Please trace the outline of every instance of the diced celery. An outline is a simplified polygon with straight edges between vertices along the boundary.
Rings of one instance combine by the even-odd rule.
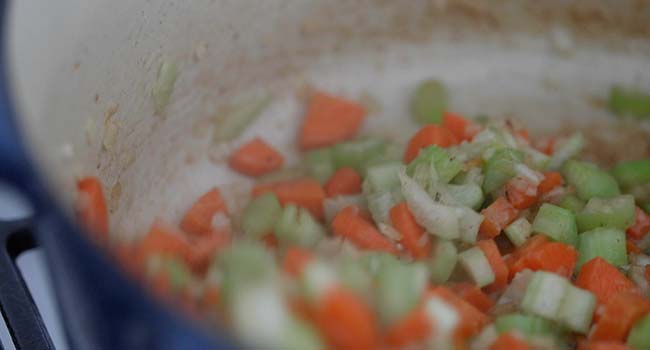
[[[565,293],[571,282],[558,275],[543,271],[536,271],[527,287],[521,306],[524,311],[536,315],[552,320],[556,320],[560,310]]]
[[[613,86],[610,90],[608,104],[610,111],[619,116],[630,116],[638,118],[646,118],[650,117],[650,95],[639,90],[617,86]]]
[[[424,227],[428,232],[444,239],[456,239],[460,237],[460,227],[457,208],[440,204],[434,201],[423,188],[412,179],[402,172],[400,172],[400,180],[402,184],[402,192],[413,215],[418,223]]]
[[[484,177],[483,176],[481,167],[472,167],[466,171],[461,171],[452,181],[453,184],[460,185],[474,184],[482,187]]]
[[[246,236],[250,238],[259,238],[273,231],[276,221],[282,213],[282,208],[275,194],[271,193],[266,193],[252,200],[246,207],[243,212],[242,221],[242,229]]]
[[[305,159],[309,173],[312,176],[318,180],[322,183],[326,182],[331,176],[335,170],[332,157],[332,148],[323,148],[308,152]]]
[[[645,350],[650,349],[650,315],[647,315],[636,322],[631,330],[627,339],[627,345],[633,350]]]
[[[280,349],[293,350],[320,350],[325,348],[325,346],[317,332],[308,324],[300,320],[294,319],[290,323],[284,333],[284,335],[281,340],[281,344]]]
[[[399,162],[390,162],[368,167],[366,179],[372,191],[382,191],[389,190],[400,185],[400,181],[398,176],[400,169],[404,166]]]
[[[265,95],[247,99],[236,104],[227,109],[225,113],[221,114],[216,117],[213,139],[214,143],[219,143],[232,140],[241,134],[262,112],[271,102],[271,97]]]
[[[370,273],[364,264],[364,262],[359,259],[349,258],[345,258],[338,263],[337,271],[340,279],[343,286],[362,295],[367,295],[371,289],[373,280]]]
[[[344,167],[349,167],[353,168],[362,174],[365,174],[367,164],[376,161],[377,157],[382,157],[388,147],[388,142],[379,138],[368,137],[350,141],[339,143],[333,146],[332,153],[334,168],[337,169]]]
[[[645,160],[624,161],[617,164],[612,170],[612,172],[622,187],[628,188],[639,185],[650,183],[650,160],[644,159]]]
[[[568,210],[569,210],[575,214],[576,214],[582,211],[585,206],[585,202],[576,196],[574,195],[567,195],[560,201],[559,206]]]
[[[162,62],[159,68],[157,78],[153,86],[152,93],[155,113],[158,115],[164,111],[169,102],[177,77],[177,67],[174,61],[165,61]]]
[[[473,280],[477,286],[481,288],[494,282],[495,276],[490,264],[482,250],[478,247],[473,247],[458,254],[458,261],[468,274]]]
[[[531,147],[525,147],[521,150],[523,150],[525,157],[525,163],[530,165],[535,169],[541,171],[548,169],[551,158],[547,155]]]
[[[585,232],[579,235],[579,242],[578,246],[579,256],[575,271],[579,271],[582,265],[596,257],[601,257],[613,265],[619,267],[628,264],[626,248],[626,239],[625,232],[617,229],[609,228],[599,228]]]
[[[585,334],[587,333],[591,324],[593,314],[597,305],[595,296],[591,292],[574,286],[569,284],[565,293],[565,295],[559,310],[558,321],[574,332]]]
[[[444,111],[447,109],[447,92],[444,85],[440,81],[431,79],[421,82],[416,89],[410,101],[410,109],[413,120],[421,124],[441,124]]]
[[[568,160],[579,155],[582,150],[584,146],[584,136],[580,133],[574,133],[571,137],[555,147],[555,151],[548,165],[548,168],[554,170],[558,169]]]
[[[432,257],[429,264],[430,269],[430,277],[433,283],[445,283],[450,277],[456,265],[458,258],[458,253],[456,247],[452,242],[444,240],[438,240],[434,249]]]
[[[388,253],[378,252],[372,252],[364,255],[361,260],[368,270],[372,276],[375,276],[385,267],[383,266],[399,263],[399,260],[393,255]]]
[[[460,240],[466,243],[472,244],[476,243],[480,226],[484,219],[483,215],[478,213],[472,209],[467,207],[456,207],[456,213],[459,218]]]
[[[532,231],[532,225],[523,217],[516,220],[509,225],[505,230],[506,235],[512,243],[516,246],[520,246],[527,240],[530,235]]]
[[[325,236],[325,230],[311,215],[307,209],[293,205],[287,205],[282,212],[274,227],[274,231],[280,243],[285,244],[289,244],[303,246],[313,246]]]
[[[607,199],[594,198],[590,199],[584,208],[576,217],[577,222],[580,232],[588,231],[600,227],[609,227],[624,230],[635,222],[635,203],[634,198],[630,195],[623,195]]]
[[[523,161],[523,153],[519,150],[508,148],[501,148],[494,153],[485,164],[483,170],[485,177],[483,187],[485,193],[490,193],[504,185],[507,181],[516,175],[514,165]]]
[[[223,284],[224,296],[226,300],[230,300],[232,296],[252,285],[268,283],[274,279],[276,275],[274,267],[275,263],[273,258],[267,250],[260,244],[256,242],[239,241],[232,244],[232,246],[219,255],[219,265],[221,265],[223,270]]]
[[[562,169],[562,173],[568,184],[575,188],[578,196],[585,201],[595,197],[602,198],[608,198],[616,196],[620,194],[619,188],[615,178],[608,173],[600,169],[593,164],[574,160],[570,160],[565,163]]]
[[[409,176],[413,176],[416,169],[420,166],[425,165],[437,174],[439,182],[447,183],[457,175],[462,170],[462,163],[453,157],[445,150],[437,146],[429,146],[429,147],[422,149],[416,158],[408,164],[406,171]]]
[[[165,263],[165,267],[167,272],[172,289],[176,291],[181,291],[190,281],[192,275],[187,265],[181,261],[177,259],[167,259]]]
[[[320,300],[322,296],[339,283],[336,271],[332,266],[322,261],[316,260],[308,263],[300,277],[300,281],[303,293],[307,300],[316,303]]]
[[[238,337],[247,344],[248,348],[278,348],[286,334],[291,322],[291,316],[285,304],[281,290],[274,284],[269,283],[240,289],[228,304],[230,321]]]
[[[427,272],[425,267],[420,264],[407,264],[399,262],[392,264],[385,264],[378,273],[377,284],[377,295],[376,303],[380,318],[384,324],[389,325],[400,319],[416,306],[419,301],[426,284],[427,278]]]
[[[568,210],[545,202],[540,208],[532,224],[532,229],[533,233],[543,234],[556,241],[570,244],[575,246],[577,242],[577,226],[575,216],[573,213]]]
[[[526,337],[552,335],[556,333],[556,328],[552,322],[546,319],[532,315],[516,313],[498,316],[494,322],[496,330],[499,334],[506,333],[515,330],[526,336]]]
[[[469,207],[476,210],[480,208],[484,200],[484,197],[481,186],[475,184],[457,185],[450,184],[446,188],[449,194],[462,206]]]

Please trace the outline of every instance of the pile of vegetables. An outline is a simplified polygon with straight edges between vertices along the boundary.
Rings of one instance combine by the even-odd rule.
[[[358,135],[367,113],[361,104],[321,92],[314,93],[307,105],[298,140],[310,176],[274,182],[259,181],[252,190],[252,198],[242,213],[230,213],[218,187],[211,189],[190,206],[181,222],[175,225],[157,218],[141,240],[127,244],[109,240],[108,216],[100,182],[92,176],[79,181],[78,217],[101,244],[109,245],[130,272],[148,281],[160,296],[183,305],[189,312],[226,322],[243,342],[257,347],[291,349],[468,349],[513,350],[536,349],[650,349],[650,258],[648,254],[650,216],[646,211],[650,202],[650,160],[625,161],[608,170],[579,159],[584,140],[579,133],[563,138],[533,140],[525,128],[510,121],[481,123],[448,111],[445,87],[437,81],[427,81],[418,86],[411,99],[412,120],[422,125],[404,148],[378,137]],[[229,159],[229,167],[245,176],[258,177],[283,169],[284,156],[261,138],[255,138],[236,150]]]

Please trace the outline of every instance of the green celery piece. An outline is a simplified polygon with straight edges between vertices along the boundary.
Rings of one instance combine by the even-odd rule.
[[[608,104],[609,110],[618,116],[630,116],[638,118],[650,118],[650,94],[635,89],[625,88],[618,86],[613,86],[610,90]]]
[[[616,179],[608,173],[600,169],[595,165],[590,163],[574,160],[570,160],[565,163],[562,169],[562,173],[568,184],[575,188],[578,196],[585,201],[595,197],[600,198],[610,198],[619,195],[620,191]]]
[[[558,318],[559,322],[572,331],[583,334],[587,333],[592,322],[592,317],[597,305],[596,298],[591,292],[571,285],[569,285],[567,289],[559,311]]]
[[[364,255],[361,259],[362,263],[370,274],[374,277],[385,267],[383,266],[399,263],[399,260],[393,255],[388,253],[378,252],[371,252]]]
[[[390,190],[393,188],[401,186],[398,174],[403,165],[399,162],[389,162],[372,166],[367,169],[366,180],[370,187],[369,189],[374,192]]]
[[[579,271],[582,265],[596,257],[600,257],[607,261],[613,265],[619,267],[627,264],[628,260],[626,248],[626,236],[624,231],[612,228],[599,228],[585,232],[579,235],[579,242],[578,246],[579,256],[575,271]]]
[[[190,282],[191,278],[191,273],[188,268],[186,264],[181,261],[177,259],[167,259],[165,265],[169,278],[172,288],[176,291],[180,291]]]
[[[479,167],[473,167],[466,171],[461,171],[457,176],[452,179],[451,183],[457,185],[463,185],[474,184],[482,187],[484,178],[482,173],[482,169]]]
[[[419,84],[411,98],[410,105],[411,116],[416,123],[423,124],[441,124],[442,122],[444,112],[447,108],[448,100],[447,92],[445,87],[440,81],[431,79],[433,80],[427,80]]]
[[[516,172],[514,166],[523,161],[523,153],[518,150],[510,148],[501,148],[494,153],[485,164],[483,170],[485,177],[483,187],[485,193],[490,193],[496,190],[505,184],[509,180],[516,175]]]
[[[417,157],[409,163],[406,169],[406,173],[410,176],[414,175],[416,168],[422,165],[426,165],[436,172],[440,181],[445,184],[450,182],[462,169],[462,163],[450,156],[448,152],[437,146],[429,146],[429,147],[422,149]]]
[[[566,209],[571,211],[575,214],[576,214],[582,211],[586,204],[585,201],[581,200],[581,199],[574,195],[567,195],[560,201],[559,206]]]
[[[574,133],[570,138],[555,147],[556,149],[552,156],[548,165],[548,168],[554,170],[558,169],[568,160],[579,155],[583,148],[585,143],[583,135],[580,133]]]
[[[645,160],[624,161],[617,164],[611,171],[621,186],[625,188],[629,188],[635,186],[650,183],[650,159],[643,159]]]
[[[311,247],[318,243],[325,235],[325,229],[313,218],[308,210],[304,208],[289,204],[283,210],[275,225],[274,230],[279,242],[284,245],[294,245]]]
[[[628,336],[627,341],[627,345],[633,350],[646,350],[650,349],[650,315],[646,315],[635,323]]]
[[[551,158],[547,155],[531,147],[526,147],[522,149],[524,153],[525,157],[525,163],[529,165],[533,168],[540,171],[544,171],[548,169]]]
[[[557,333],[557,327],[549,320],[533,315],[518,313],[514,313],[510,314],[502,315],[496,318],[494,322],[496,329],[499,334],[506,333],[514,330],[518,331],[526,337],[554,335]]]
[[[570,244],[575,246],[578,240],[577,231],[577,226],[575,216],[571,211],[545,202],[540,208],[533,222],[532,227],[533,233],[543,234],[556,241]]]
[[[325,348],[325,346],[318,333],[312,326],[305,322],[297,319],[290,320],[289,326],[284,331],[281,341],[281,346],[278,348],[289,350],[319,350]]]
[[[382,323],[388,325],[393,324],[402,318],[417,305],[426,285],[427,277],[426,267],[421,264],[409,264],[398,262],[399,263],[384,264],[378,273],[377,279],[376,296],[376,303],[379,315]]]
[[[372,163],[376,164],[377,159],[384,156],[389,145],[387,141],[379,138],[371,137],[368,137],[350,141],[339,143],[332,147],[332,157],[335,170],[344,167],[350,167],[365,175],[367,165]]]
[[[448,192],[460,205],[471,208],[477,210],[481,207],[485,199],[481,187],[475,184],[457,185],[450,184],[445,188]]]
[[[215,121],[215,126],[213,136],[213,143],[219,143],[229,141],[237,137],[254,121],[259,117],[266,107],[270,104],[272,100],[270,96],[262,96],[247,99],[231,106],[224,112],[216,116]]]
[[[447,282],[456,266],[458,259],[458,251],[454,244],[450,241],[439,239],[436,244],[431,258],[429,264],[430,278],[433,283],[443,283]]]
[[[642,209],[647,213],[650,213],[650,202],[646,203],[645,203],[641,205]]]
[[[593,198],[588,202],[582,211],[577,214],[576,218],[578,226],[580,232],[588,231],[600,227],[609,227],[624,230],[635,222],[635,204],[634,197],[630,195],[622,195],[620,196],[607,199]]]
[[[532,232],[532,226],[527,219],[522,217],[516,220],[506,227],[504,231],[506,235],[513,244],[518,247],[524,244],[527,239],[528,239]]]
[[[370,273],[361,259],[346,257],[341,260],[337,266],[337,272],[343,286],[362,295],[366,295],[369,294],[372,288],[373,279]]]
[[[336,170],[333,163],[332,150],[331,148],[322,148],[308,152],[305,159],[309,173],[312,176],[322,183],[326,182]]]
[[[521,303],[521,308],[526,312],[552,320],[556,321],[567,289],[571,285],[568,280],[556,274],[543,271],[536,271],[533,275],[527,287]]]
[[[478,287],[481,288],[493,283],[495,279],[494,273],[487,258],[483,252],[479,247],[475,246],[458,254],[458,260],[460,264]]]
[[[165,60],[160,65],[158,72],[157,78],[153,86],[152,92],[152,96],[154,104],[154,108],[156,115],[160,115],[165,109],[168,104],[173,91],[177,76],[177,67],[175,62]]]
[[[275,261],[269,252],[258,241],[235,241],[230,248],[226,250],[218,256],[218,264],[222,267],[223,275],[223,285],[224,297],[226,301],[230,300],[240,292],[247,289],[252,286],[262,285],[274,280],[276,276]]]
[[[259,238],[273,231],[276,221],[282,212],[282,208],[275,194],[271,193],[267,193],[253,199],[246,207],[243,212],[242,221],[242,229],[245,235],[250,238],[255,239]]]

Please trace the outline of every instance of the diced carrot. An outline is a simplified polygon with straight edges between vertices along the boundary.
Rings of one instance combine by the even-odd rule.
[[[233,153],[229,159],[229,166],[241,174],[252,176],[260,176],[281,169],[284,163],[284,156],[267,143],[260,138],[255,138],[242,146]]]
[[[103,192],[102,185],[99,179],[95,177],[86,177],[77,181],[78,196],[75,209],[77,218],[82,226],[96,236],[100,242],[107,242],[109,237],[109,223],[107,205]]]
[[[422,227],[418,224],[410,211],[406,202],[400,202],[390,210],[390,218],[392,223],[395,228],[402,236],[401,242],[404,246],[415,259],[424,259],[430,256],[432,245],[431,238]]]
[[[443,116],[443,122],[442,126],[448,130],[460,141],[471,140],[476,133],[477,133],[479,129],[475,123],[465,118],[458,114],[450,112],[445,112]]]
[[[180,226],[181,229],[189,234],[200,236],[209,235],[214,231],[213,224],[213,218],[218,213],[222,213],[227,216],[227,208],[225,203],[221,196],[220,192],[217,188],[213,188],[199,198],[188,210],[182,220]]]
[[[188,264],[194,273],[201,275],[205,274],[215,254],[230,245],[231,241],[231,235],[229,231],[214,231],[208,236],[201,236],[190,242],[191,246],[187,259]]]
[[[603,304],[618,294],[625,292],[633,292],[637,291],[636,285],[616,268],[600,257],[596,257],[582,266],[579,272],[575,282],[578,287],[591,291],[596,297],[599,304]]]
[[[354,294],[346,290],[338,288],[334,288],[326,293],[320,303],[316,306],[315,315],[315,322],[321,334],[330,348],[346,349],[372,350],[377,348],[379,341],[379,333],[375,323],[375,318],[370,307]]]
[[[192,249],[191,245],[180,230],[169,224],[159,219],[155,219],[148,232],[140,242],[138,248],[138,255],[143,264],[147,257],[153,255],[160,255],[180,258],[184,261],[187,261]]]
[[[458,141],[452,132],[443,127],[435,125],[426,125],[417,132],[409,141],[404,157],[404,162],[409,163],[416,158],[422,148],[433,145],[441,147],[446,147],[457,144]]]
[[[290,297],[288,300],[288,306],[292,314],[301,319],[310,322],[315,322],[315,311],[313,306],[308,302],[304,299],[299,297]]]
[[[477,245],[484,253],[493,271],[495,278],[494,282],[486,287],[487,290],[491,292],[498,291],[507,286],[508,280],[508,269],[493,239],[488,240],[483,240],[478,242]]]
[[[460,318],[459,325],[455,334],[462,339],[466,339],[476,334],[486,325],[490,322],[490,318],[479,310],[473,305],[462,299],[447,287],[437,286],[429,289],[428,295],[438,297],[452,306],[458,313]]]
[[[563,276],[569,278],[573,273],[578,256],[577,250],[572,246],[557,242],[547,242],[534,249],[529,249],[525,255],[521,255],[517,264],[512,268],[515,270],[510,272],[512,277],[517,273],[525,269],[529,269],[535,271],[541,270],[555,273]]]
[[[300,148],[305,150],[327,146],[343,141],[348,140],[355,137],[366,115],[366,110],[362,105],[337,96],[333,96],[322,92],[316,92],[311,96],[299,137]]]
[[[544,174],[544,178],[538,186],[538,192],[540,196],[547,193],[551,191],[557,187],[562,185],[564,181],[560,173],[554,171],[552,172],[548,172]]]
[[[434,328],[425,311],[421,306],[414,309],[395,324],[390,326],[385,332],[385,341],[389,346],[398,347],[410,347],[429,338]]]
[[[526,350],[531,349],[530,345],[525,341],[519,337],[509,332],[505,333],[502,333],[497,339],[489,348],[491,350]]]
[[[629,254],[638,254],[642,253],[642,251],[633,241],[629,239],[627,240],[626,241],[626,252]]]
[[[479,288],[471,283],[464,282],[460,282],[451,285],[450,287],[452,291],[464,300],[471,304],[475,307],[482,312],[486,313],[494,306],[495,302]]]
[[[629,293],[623,292],[615,295],[607,301],[598,322],[594,327],[589,337],[590,340],[601,341],[625,341],[630,330],[635,322],[650,312],[650,301],[637,293]]]
[[[278,247],[278,242],[277,237],[273,232],[269,232],[271,233],[266,234],[259,239],[264,243],[266,247],[270,249],[274,249]]]
[[[325,196],[325,192],[322,186],[317,180],[310,178],[293,180],[262,184],[256,185],[253,189],[252,195],[255,197],[268,192],[273,192],[277,196],[279,201],[283,206],[291,203],[309,210],[317,219],[322,220],[324,216],[323,203]]]
[[[503,229],[513,221],[515,220],[518,214],[518,210],[511,205],[504,197],[499,197],[491,204],[487,208],[483,209],[481,213],[484,217],[479,230],[480,237],[486,239],[493,238],[500,234]]]
[[[530,139],[530,134],[527,129],[523,128],[518,128],[514,133],[516,137],[523,141],[527,144],[530,145],[531,137]]]
[[[515,177],[506,183],[506,194],[509,204],[510,202],[515,209],[526,209],[532,206],[537,202],[538,196],[538,191],[536,186],[531,182],[519,177]]]
[[[360,248],[365,250],[382,251],[394,254],[398,253],[397,249],[393,243],[380,233],[374,225],[361,217],[359,208],[355,206],[348,206],[340,211],[335,217],[331,225],[334,234],[347,239]]]
[[[638,207],[636,207],[636,216],[635,223],[630,227],[626,230],[627,236],[633,239],[637,240],[641,239],[650,232],[650,216],[645,211]]]
[[[220,287],[216,285],[208,285],[203,288],[203,291],[199,302],[200,306],[203,310],[208,310],[208,312],[213,312],[213,310],[220,310],[221,308],[222,296]]]
[[[111,249],[115,258],[122,268],[124,268],[127,273],[133,276],[140,277],[143,270],[142,271],[143,266],[139,265],[137,253],[137,246],[133,244],[121,242],[118,242],[111,247]]]
[[[645,265],[644,272],[644,276],[650,283],[650,265]]]
[[[578,350],[631,350],[631,348],[626,344],[622,342],[604,341],[582,341],[578,343]]]
[[[158,297],[162,299],[169,300],[172,298],[173,294],[172,286],[170,278],[168,274],[162,271],[157,271],[153,276],[149,277],[149,285],[153,290],[154,294]]]
[[[519,272],[525,269],[525,262],[521,257],[527,256],[529,252],[534,251],[544,244],[550,240],[544,235],[534,235],[527,240],[523,245],[519,247],[511,254],[504,258],[509,270],[509,279],[512,279]]]
[[[537,142],[536,147],[539,151],[547,155],[551,155],[553,154],[555,149],[556,139],[555,137],[547,137],[542,139],[541,139]]]
[[[290,276],[294,278],[298,278],[301,274],[307,264],[314,259],[314,255],[311,251],[297,247],[291,247],[287,249],[282,265],[282,270]]]
[[[325,191],[328,197],[334,197],[340,195],[347,195],[360,193],[362,189],[362,178],[353,168],[345,167],[337,170],[329,179],[325,185]]]

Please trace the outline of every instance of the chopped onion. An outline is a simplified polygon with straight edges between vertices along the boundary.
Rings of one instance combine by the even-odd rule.
[[[324,207],[324,211],[327,222],[331,222],[334,218],[343,208],[354,205],[360,207],[365,207],[363,195],[340,195],[333,198],[326,198],[323,203]]]

